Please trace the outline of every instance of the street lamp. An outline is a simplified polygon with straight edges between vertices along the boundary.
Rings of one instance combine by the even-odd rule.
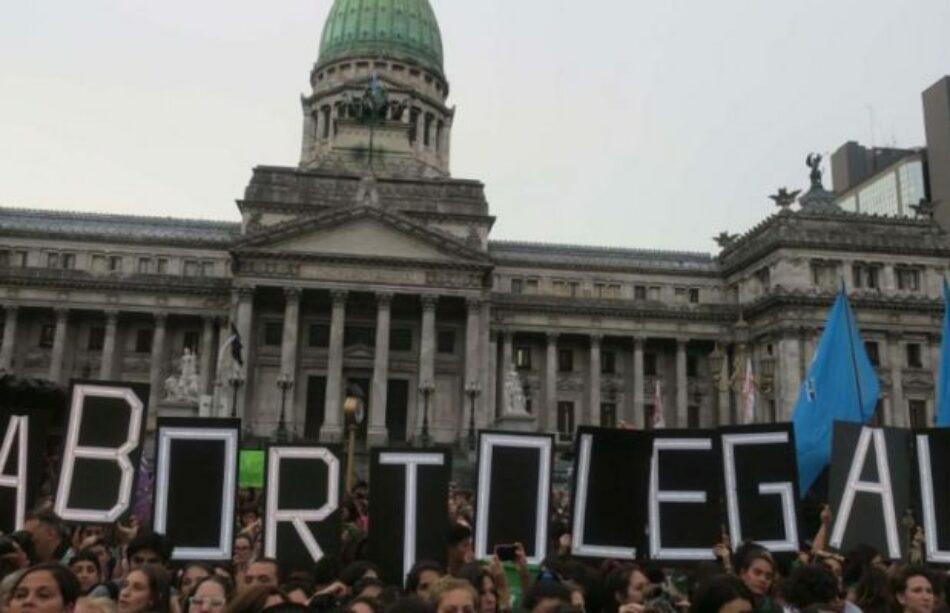
[[[347,465],[345,481],[346,492],[348,493],[352,491],[354,481],[356,430],[358,424],[362,421],[363,415],[362,405],[363,401],[360,390],[351,385],[347,390],[343,404],[344,418],[347,425],[348,436],[347,449]]]
[[[481,391],[479,383],[473,380],[466,385],[465,392],[470,401],[470,413],[468,437],[468,445],[470,450],[474,450],[476,444],[475,421],[475,400],[480,395]]]
[[[429,381],[423,381],[419,387],[419,392],[423,395],[424,405],[424,411],[421,437],[422,447],[428,447],[431,443],[431,438],[429,432],[428,410],[429,408],[429,398],[434,390],[434,385]]]
[[[232,388],[232,394],[231,415],[232,419],[237,417],[237,407],[238,391],[244,382],[243,376],[238,368],[234,368],[228,379],[228,383]]]
[[[279,418],[277,429],[277,438],[278,442],[286,442],[288,439],[288,434],[285,417],[286,397],[288,391],[293,387],[294,383],[293,379],[284,372],[277,379],[276,384],[281,391],[281,402]]]

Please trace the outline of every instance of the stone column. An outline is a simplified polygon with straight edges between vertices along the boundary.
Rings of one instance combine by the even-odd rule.
[[[484,394],[486,402],[485,423],[490,425],[499,414],[497,402],[498,398],[497,374],[498,370],[498,333],[491,329],[490,334],[488,350],[488,370],[486,378],[487,384],[487,388]]]
[[[683,428],[687,427],[688,423],[688,389],[687,366],[687,353],[686,351],[688,339],[682,338],[676,339],[676,427]]]
[[[633,420],[632,422],[637,429],[641,430],[645,428],[645,405],[644,401],[645,391],[644,362],[644,356],[645,338],[639,336],[634,338],[633,365],[633,385],[632,389],[633,401]]]
[[[101,356],[99,378],[102,380],[111,380],[114,375],[114,363],[116,346],[118,311],[110,310],[106,312],[106,324],[103,344]]]
[[[297,379],[299,335],[299,319],[301,292],[300,288],[288,287],[284,289],[285,299],[285,307],[282,336],[280,375],[290,381],[290,385],[286,390],[281,389],[281,400],[284,404],[286,431],[290,433],[295,432],[295,396],[294,389]]]
[[[803,379],[801,372],[801,342],[798,333],[789,333],[778,341],[778,358],[775,362],[777,371],[775,377],[777,384],[777,391],[775,395],[777,400],[776,416],[779,421],[790,421]]]
[[[150,374],[149,378],[150,384],[150,390],[148,414],[149,430],[154,429],[158,413],[158,405],[161,400],[164,380],[165,343],[166,337],[167,313],[157,312],[155,316],[155,326],[152,340]]]
[[[467,301],[465,371],[464,386],[467,390],[470,386],[477,386],[480,396],[483,391],[480,375],[481,371],[480,361],[481,355],[480,347],[481,343],[480,324],[482,300],[470,297]],[[477,408],[473,408],[472,404],[467,395],[463,395],[463,410],[459,412],[463,421],[460,432],[467,432],[469,421],[464,418],[470,411],[475,410],[477,415]]]
[[[558,333],[548,332],[547,337],[544,386],[544,404],[539,415],[539,430],[543,432],[556,430],[557,402],[557,379],[558,373],[557,356],[557,342],[559,337]]]
[[[244,366],[242,375],[243,379],[243,386],[238,392],[237,399],[236,414],[242,421],[242,428],[251,429],[254,416],[249,414],[248,407],[253,380],[252,353],[254,343],[252,337],[254,290],[253,286],[237,289],[236,322],[236,327],[243,346],[243,356]]]
[[[720,378],[717,386],[718,402],[718,425],[724,426],[731,424],[731,404],[729,347],[728,343],[724,343],[718,348],[722,355],[723,364],[718,373],[712,373],[714,380]]]
[[[909,417],[904,398],[902,377],[903,367],[903,355],[901,341],[901,335],[897,333],[888,334],[889,364],[891,375],[891,411],[890,420],[886,425],[897,427],[909,427]]]
[[[498,386],[500,404],[497,411],[497,415],[504,415],[507,409],[507,400],[505,397],[505,385],[507,381],[508,374],[513,368],[513,333],[508,330],[501,331],[502,341],[502,355],[501,374]]]
[[[324,422],[321,428],[320,439],[324,441],[328,440],[332,441],[339,440],[342,434],[342,415],[343,383],[342,379],[345,323],[347,292],[343,291],[331,291],[332,307],[330,335],[328,353]]]
[[[69,314],[69,310],[64,308],[55,309],[56,317],[56,322],[53,347],[48,377],[52,382],[61,383],[68,321]]]
[[[594,425],[600,425],[601,391],[601,350],[602,336],[593,334],[590,338],[590,361],[589,392],[589,415],[587,423]]]
[[[432,437],[433,397],[436,383],[434,369],[436,331],[435,326],[436,307],[438,302],[438,296],[424,294],[421,298],[422,308],[421,337],[419,359],[419,387],[427,386],[431,391],[429,398],[429,432]],[[424,394],[420,392],[418,398],[415,426],[415,430],[421,434],[425,408],[425,401]]]
[[[389,293],[378,293],[377,298],[377,317],[374,364],[370,405],[368,436],[370,446],[387,444],[388,436],[386,418],[388,390],[391,312],[391,306],[393,295]]]
[[[214,342],[215,325],[214,318],[210,316],[206,316],[202,318],[202,334],[200,350],[199,394],[205,395],[210,393],[213,380],[212,372],[215,366],[216,354]]]
[[[15,346],[18,318],[18,306],[7,306],[5,309],[5,316],[2,343],[0,346],[0,371],[13,372],[13,358]]]
[[[476,424],[481,427],[487,426],[491,421],[493,406],[491,400],[494,389],[491,380],[492,364],[491,353],[491,303],[487,300],[483,300],[481,306],[481,310],[478,324],[479,328],[479,379],[482,391],[476,401],[477,412],[476,417]]]

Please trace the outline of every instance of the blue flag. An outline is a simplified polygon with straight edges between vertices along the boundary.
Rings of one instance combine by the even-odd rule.
[[[943,285],[943,289],[945,304],[945,311],[942,329],[942,341],[939,366],[938,393],[937,427],[950,427],[950,289],[945,278]]]
[[[842,288],[833,306],[805,380],[802,383],[793,416],[799,472],[800,490],[803,497],[808,492],[824,468],[829,464],[834,421],[865,423],[872,418],[878,401],[880,386],[876,373],[868,357],[846,295]]]

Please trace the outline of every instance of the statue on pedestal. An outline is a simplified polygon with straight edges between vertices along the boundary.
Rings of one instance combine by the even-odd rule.
[[[199,377],[197,372],[196,357],[187,346],[180,360],[180,371],[178,375],[171,375],[164,381],[164,400],[169,402],[197,404],[199,400]]]
[[[527,416],[526,401],[523,385],[520,377],[513,365],[509,372],[505,374],[504,391],[504,399],[503,414],[507,416]]]

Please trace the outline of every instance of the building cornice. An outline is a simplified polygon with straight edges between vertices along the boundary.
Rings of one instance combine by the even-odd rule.
[[[739,319],[739,306],[721,304],[684,307],[673,307],[654,302],[637,302],[626,300],[560,298],[549,296],[536,296],[493,293],[491,298],[493,310],[497,310],[553,314],[585,315],[599,317],[624,317],[634,319],[642,319],[720,323],[733,323]]]
[[[139,293],[206,295],[227,295],[231,287],[231,278],[185,277],[158,275],[97,276],[80,271],[34,268],[0,268],[0,284],[9,287],[31,287],[50,288],[61,290],[125,291]]]

